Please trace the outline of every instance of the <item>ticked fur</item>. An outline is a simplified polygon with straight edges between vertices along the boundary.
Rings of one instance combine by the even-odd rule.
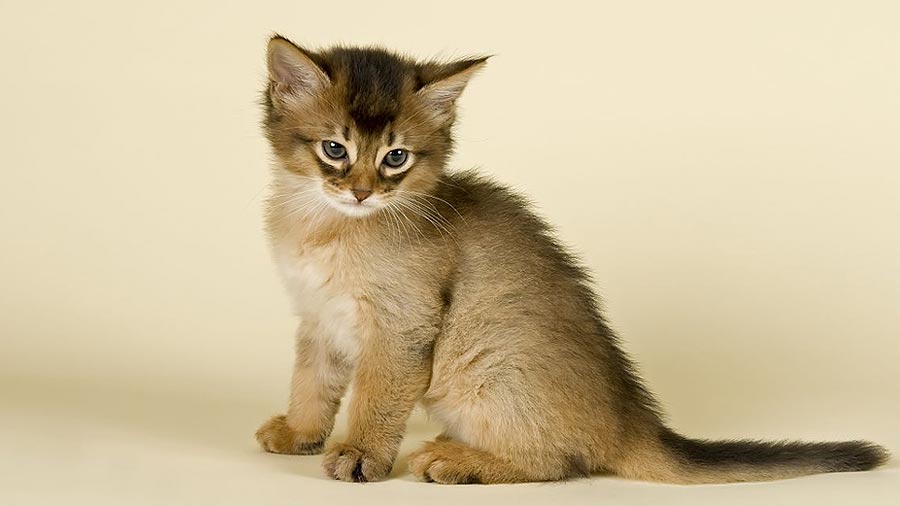
[[[700,483],[776,479],[818,472],[867,470],[886,460],[886,450],[866,442],[824,443],[708,442],[681,437],[665,426],[654,402],[601,314],[585,270],[559,245],[546,224],[531,212],[527,202],[513,192],[474,173],[447,173],[456,100],[485,58],[474,58],[447,63],[414,61],[374,48],[339,48],[313,53],[277,36],[268,44],[269,83],[265,96],[265,129],[277,161],[266,220],[274,257],[300,320],[290,401],[286,415],[273,417],[256,432],[261,445],[270,452],[299,454],[325,452],[325,473],[336,479],[361,482],[382,479],[391,470],[410,410],[419,402],[444,426],[444,434],[410,456],[410,470],[421,479],[446,483],[498,483],[557,480],[604,471],[630,478],[678,483]],[[326,446],[341,399],[352,382],[348,440]],[[390,151],[405,152],[404,165],[394,168],[385,157]],[[329,156],[322,142],[336,143],[338,156]]]

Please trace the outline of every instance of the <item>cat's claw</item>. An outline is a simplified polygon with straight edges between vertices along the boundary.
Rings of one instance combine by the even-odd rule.
[[[334,445],[326,451],[323,466],[326,473],[331,478],[342,481],[362,483],[372,481],[378,481],[387,476],[391,469],[392,463],[390,459],[382,458],[351,445],[342,443]]]

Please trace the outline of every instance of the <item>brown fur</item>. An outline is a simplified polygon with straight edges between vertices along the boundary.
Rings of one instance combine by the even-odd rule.
[[[527,202],[510,191],[472,173],[450,174],[444,171],[451,149],[455,102],[469,78],[484,65],[484,57],[449,63],[419,63],[376,49],[337,48],[321,52],[306,51],[277,36],[270,43],[265,129],[277,160],[266,222],[275,256],[301,316],[289,413],[269,420],[256,435],[265,450],[280,453],[308,453],[321,449],[333,426],[340,399],[351,380],[355,387],[349,411],[349,439],[327,447],[324,464],[328,476],[349,482],[384,479],[392,467],[410,410],[419,401],[446,427],[443,436],[412,454],[409,467],[418,478],[445,483],[501,483],[565,479],[608,470],[630,478],[678,483],[776,479],[814,472],[869,469],[885,460],[884,449],[867,443],[779,444],[751,442],[703,442],[680,437],[664,427],[652,396],[645,390],[600,313],[586,273],[556,241],[545,223],[529,211]],[[391,175],[379,160],[397,142],[415,158],[406,172]],[[316,150],[328,138],[349,148],[346,159],[332,161]],[[353,189],[371,191],[374,208],[351,199]]]

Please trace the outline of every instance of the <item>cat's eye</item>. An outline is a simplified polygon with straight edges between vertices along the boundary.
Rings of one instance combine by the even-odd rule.
[[[385,165],[391,168],[396,168],[400,167],[407,161],[408,157],[408,152],[403,149],[395,149],[388,152],[385,156],[383,162]]]
[[[342,145],[336,142],[327,140],[322,142],[323,153],[324,152],[326,156],[334,160],[341,160],[347,157],[347,149]]]

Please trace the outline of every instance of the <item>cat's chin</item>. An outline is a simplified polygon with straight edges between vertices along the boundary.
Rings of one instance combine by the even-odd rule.
[[[328,203],[331,208],[346,216],[356,218],[360,218],[368,216],[374,213],[378,210],[377,206],[369,204],[357,203],[352,203],[339,201],[329,198]]]

